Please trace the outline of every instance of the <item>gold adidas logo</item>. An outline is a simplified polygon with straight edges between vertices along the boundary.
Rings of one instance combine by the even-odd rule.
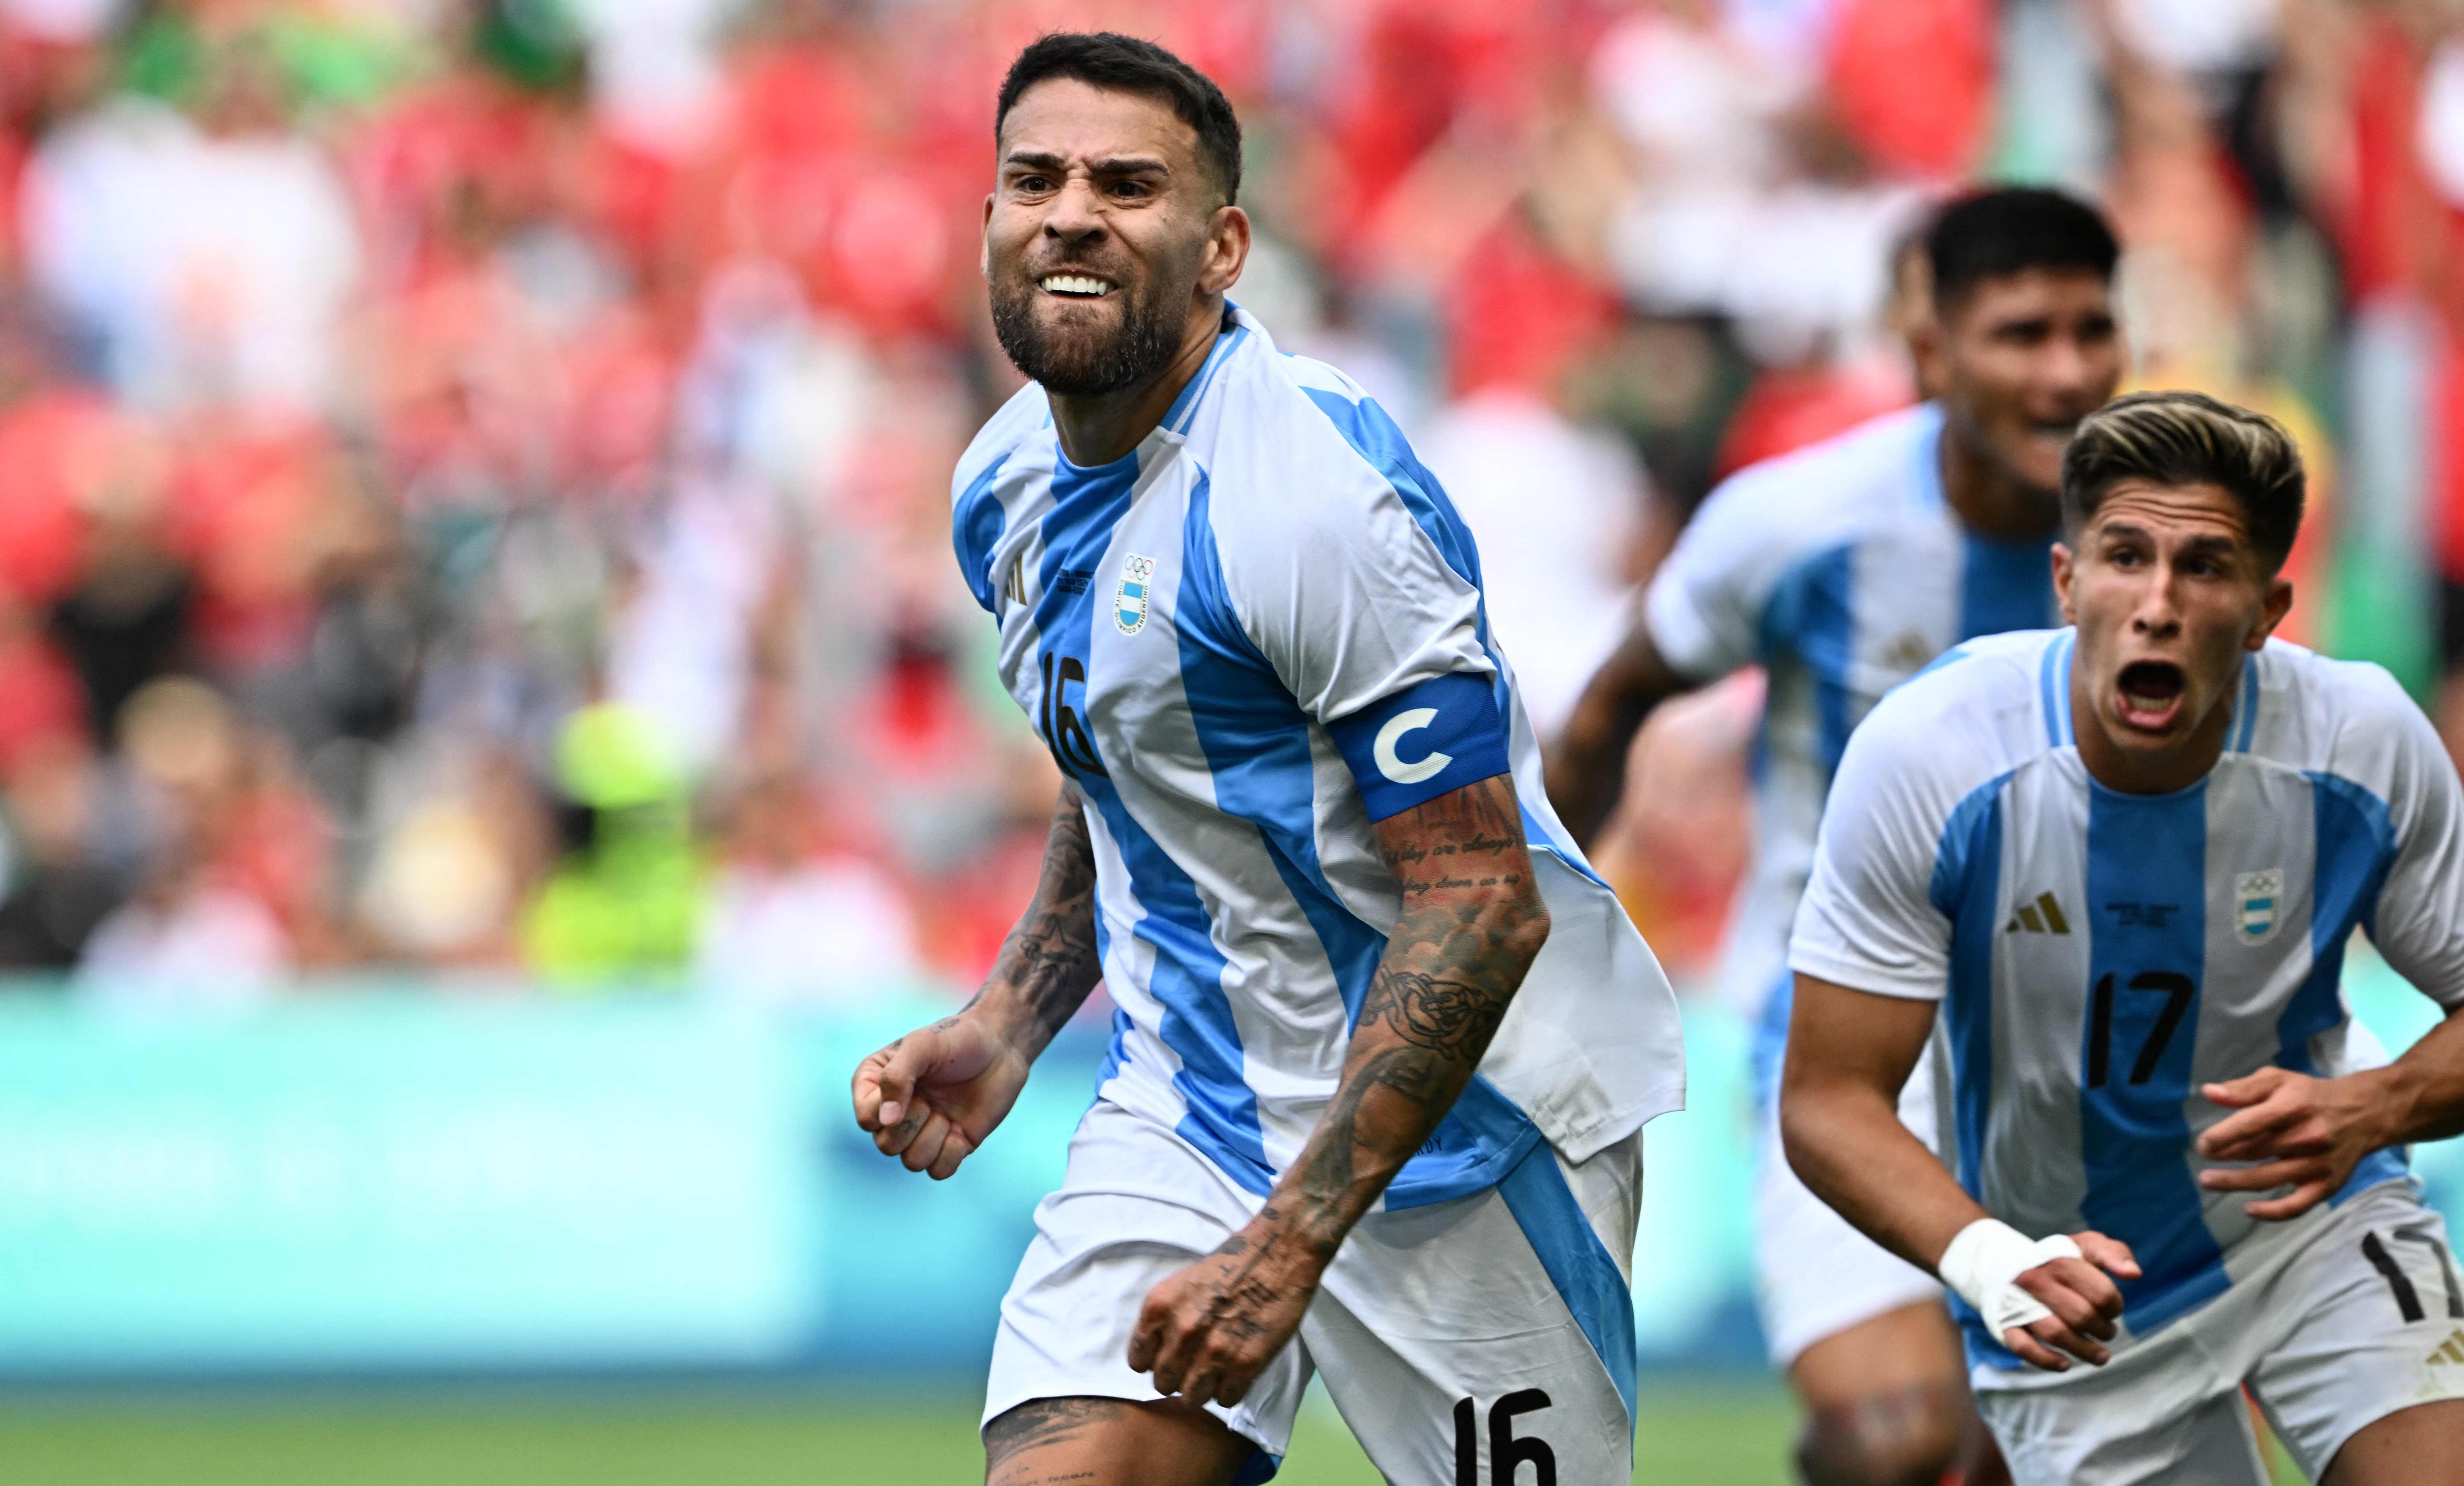
[[[2004,932],[2046,932],[2064,935],[2070,933],[2070,928],[2053,894],[2049,891],[2039,895],[2034,903],[2019,905]]]
[[[2464,1328],[2457,1328],[2427,1359],[2430,1366],[2453,1365],[2464,1366]]]

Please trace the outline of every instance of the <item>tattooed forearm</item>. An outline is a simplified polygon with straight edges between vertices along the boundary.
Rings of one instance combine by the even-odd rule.
[[[970,1005],[1002,1016],[1033,1052],[1041,1050],[1085,1001],[1102,975],[1095,936],[1095,871],[1091,845],[1077,787],[1065,785],[1053,818],[1036,895],[1006,940],[981,991]]]
[[[1425,1144],[1468,1082],[1548,932],[1548,913],[1536,891],[1510,779],[1503,776],[1455,792],[1379,824],[1380,841],[1403,895],[1404,908],[1363,1003],[1335,1098],[1299,1160],[1270,1198],[1261,1216],[1323,1262],[1414,1152]]]

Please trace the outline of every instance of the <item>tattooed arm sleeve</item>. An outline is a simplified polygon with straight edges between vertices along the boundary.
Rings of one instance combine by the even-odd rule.
[[[1380,849],[1402,888],[1402,911],[1362,1006],[1333,1103],[1261,1214],[1323,1262],[1434,1130],[1468,1082],[1549,930],[1549,915],[1534,884],[1511,776],[1500,775],[1457,789],[1375,823]]]
[[[1051,823],[1039,882],[1033,899],[1004,943],[985,981],[968,1010],[991,1017],[1031,1060],[1086,1000],[1102,976],[1095,937],[1095,867],[1081,796],[1075,784],[1065,782]]]

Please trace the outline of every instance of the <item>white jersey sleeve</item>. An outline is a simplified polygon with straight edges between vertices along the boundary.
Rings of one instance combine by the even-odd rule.
[[[1849,738],[1825,811],[1811,874],[1793,924],[1790,968],[1851,989],[1908,998],[1940,999],[1948,993],[1956,897],[1972,865],[1976,822],[2028,746],[2035,662],[2046,637],[2020,633],[1963,647],[1886,697]]]
[[[1415,488],[1409,497],[1430,502],[1438,535],[1423,528],[1398,486],[1338,443],[1329,428],[1330,458],[1350,466],[1349,476],[1314,481],[1305,500],[1266,499],[1239,512],[1213,498],[1212,527],[1222,566],[1222,592],[1243,634],[1309,717],[1324,726],[1358,782],[1373,821],[1479,780],[1509,772],[1508,741],[1496,667],[1484,643],[1477,560],[1467,531],[1441,518],[1441,492]]]
[[[2360,704],[2340,732],[2336,748],[2338,772],[2387,780],[2391,856],[2373,917],[2365,922],[2371,939],[2391,967],[2451,1012],[2464,1006],[2464,785],[2429,719],[2385,670],[2355,667]]]
[[[1939,999],[1947,994],[1952,923],[1932,902],[1931,885],[1947,809],[1940,804],[1924,751],[1907,749],[1880,710],[1849,741],[1825,811],[1814,865],[1795,921],[1790,951],[1791,969],[1855,990],[1912,998]]]
[[[1767,508],[1757,494],[1761,483],[1749,474],[1727,481],[1707,497],[1654,577],[1644,598],[1644,623],[1655,646],[1675,671],[1698,681],[1713,681],[1755,661],[1759,648],[1759,621],[1771,586],[1782,564],[1773,559],[1774,537]]]

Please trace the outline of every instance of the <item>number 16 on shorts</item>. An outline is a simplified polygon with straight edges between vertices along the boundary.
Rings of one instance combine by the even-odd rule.
[[[1544,1440],[1533,1435],[1516,1436],[1515,1426],[1518,1416],[1548,1409],[1551,1400],[1544,1389],[1527,1388],[1499,1397],[1487,1410],[1490,1477],[1485,1484],[1478,1476],[1477,1402],[1470,1397],[1458,1401],[1453,1409],[1455,1486],[1557,1486],[1555,1455]],[[1537,1475],[1529,1482],[1517,1481],[1517,1470],[1527,1462],[1532,1465]]]

